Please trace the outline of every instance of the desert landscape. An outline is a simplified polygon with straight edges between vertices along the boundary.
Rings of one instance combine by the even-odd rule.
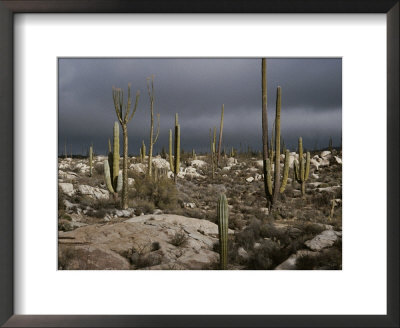
[[[160,135],[160,127],[166,119],[155,105],[157,97],[157,75],[150,75],[146,81],[146,92],[136,92],[130,84],[125,89],[113,87],[106,91],[114,106],[108,110],[114,115],[114,121],[107,122],[108,130],[104,132],[108,140],[102,152],[95,142],[80,152],[69,150],[68,142],[59,142],[58,167],[58,270],[294,270],[342,270],[342,148],[328,136],[319,147],[314,140],[297,135],[289,147],[285,145],[285,88],[277,86],[268,98],[273,98],[274,107],[267,103],[268,59],[259,59],[259,75],[254,77],[260,88],[258,118],[254,123],[260,130],[257,144],[226,142],[225,133],[230,130],[225,119],[229,113],[229,106],[222,104],[215,111],[220,119],[211,126],[203,127],[204,133],[198,144],[206,144],[208,148],[192,146],[184,149],[186,134],[181,132],[181,111],[169,116],[168,122],[174,122]],[[129,138],[136,111],[146,113],[146,120],[140,122],[146,132],[133,143]],[[140,104],[141,97],[147,98],[146,107]]]

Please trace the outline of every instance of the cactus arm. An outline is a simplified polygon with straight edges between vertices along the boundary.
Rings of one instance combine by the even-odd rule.
[[[304,181],[308,180],[310,168],[310,153],[308,152],[306,153],[306,157],[305,172]]]
[[[119,171],[120,149],[119,151],[120,144],[119,146],[119,126],[117,122],[114,123],[113,138],[113,158],[112,165],[113,163],[112,176],[112,180],[113,188],[115,188],[117,181],[116,181],[118,177]]]
[[[285,189],[286,186],[289,173],[289,150],[286,150],[285,154],[285,158],[284,167],[282,183],[280,189],[280,193],[283,193]]]
[[[109,192],[113,193],[115,192],[113,187],[112,184],[111,179],[110,168],[109,164],[107,160],[105,160],[104,163],[104,176],[106,185]]]
[[[157,141],[159,136],[160,128],[160,115],[159,113],[155,116],[157,116],[157,130],[156,135],[153,142],[153,146]]]
[[[226,197],[224,194],[221,194],[218,201],[217,206],[218,232],[219,231],[220,255],[220,269],[225,270],[227,269],[228,241],[228,219],[229,215],[228,210],[228,205]]]
[[[130,116],[127,120],[127,123],[132,119],[137,109],[139,99],[140,95],[140,91],[137,91],[135,99],[135,103],[133,109],[133,110]]]
[[[170,128],[169,133],[169,157],[170,169],[173,173],[174,171],[174,163],[172,153],[172,131]]]
[[[180,166],[180,126],[178,123],[175,127],[175,166],[174,164],[175,172],[175,182],[177,179],[177,175],[179,174]]]
[[[281,104],[281,88],[279,85],[277,89],[276,103],[276,107],[275,130],[275,156],[274,179],[274,189],[273,202],[277,202],[278,196],[280,189],[280,126]]]
[[[118,176],[117,181],[116,191],[117,193],[121,191],[123,186],[123,179],[122,172],[120,172]]]
[[[221,119],[220,124],[219,139],[218,146],[217,161],[217,165],[219,165],[220,158],[222,145],[223,126],[224,112],[224,105],[223,103],[221,110]]]
[[[301,182],[300,176],[299,173],[299,165],[297,161],[298,160],[294,160],[294,169],[295,177],[296,181]]]
[[[267,65],[267,61],[264,57],[262,60],[262,132],[263,154],[263,161],[265,162],[269,155],[268,150],[268,126],[267,105],[267,80],[266,75]]]
[[[272,171],[271,163],[269,159],[267,159],[266,162],[266,174],[267,188],[266,192],[267,192],[269,197],[271,197],[273,195],[272,174],[271,169]]]

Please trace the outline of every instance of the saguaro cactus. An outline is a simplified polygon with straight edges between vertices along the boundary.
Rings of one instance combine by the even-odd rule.
[[[123,178],[122,197],[122,201],[121,206],[124,210],[128,208],[128,136],[127,125],[134,115],[136,111],[138,103],[139,97],[139,91],[137,91],[134,106],[131,112],[131,108],[132,103],[131,100],[131,93],[130,89],[131,85],[129,82],[128,87],[128,92],[127,103],[128,104],[124,105],[124,98],[122,89],[116,88],[113,87],[112,92],[114,105],[117,117],[119,121],[122,128],[123,136]]]
[[[283,193],[286,187],[289,170],[289,150],[286,150],[282,183],[280,181],[280,124],[281,102],[281,89],[279,86],[277,89],[276,111],[275,126],[275,153],[274,157],[275,161],[274,166],[274,180],[272,183],[272,163],[271,156],[265,160],[264,171],[264,177],[266,177],[266,190],[267,198],[270,200],[269,207],[272,208],[278,199],[279,193]]]
[[[303,154],[303,148],[302,139],[300,136],[298,140],[299,158],[299,163],[296,162],[298,161],[294,161],[294,165],[295,177],[296,181],[301,184],[301,191],[303,198],[305,195],[305,182],[308,180],[310,168],[310,154],[308,151],[306,154],[306,159],[304,159]]]
[[[94,147],[90,146],[89,151],[89,168],[90,166],[89,176],[92,177],[93,160],[93,148]]]
[[[227,270],[228,247],[228,219],[229,215],[228,210],[228,205],[226,197],[223,193],[219,197],[217,205],[217,209],[218,229],[219,235],[220,257],[220,270]]]
[[[263,152],[262,156],[263,160],[264,182],[264,186],[267,198],[269,198],[268,189],[268,183],[267,176],[265,173],[267,170],[267,165],[268,167],[267,161],[269,157],[268,144],[268,127],[267,104],[267,80],[266,76],[267,64],[265,57],[262,60],[262,138]]]
[[[180,126],[178,122],[178,115],[176,112],[175,121],[175,154],[174,173],[174,180],[176,184],[177,178],[178,173],[179,175],[180,165],[180,151],[181,153],[180,144]]]
[[[214,127],[214,131],[212,135],[211,128],[210,129],[209,135],[210,139],[210,149],[211,161],[212,173],[212,177],[214,180],[215,172],[215,164],[216,146],[216,127]]]
[[[154,118],[154,75],[150,76],[152,77],[147,78],[147,88],[149,97],[150,105],[150,134],[149,143],[148,164],[148,176],[152,177],[152,159],[153,147],[157,140],[159,135],[160,125],[160,116],[161,115],[157,114],[157,130],[155,138],[153,140]]]
[[[224,104],[222,104],[221,113],[220,129],[219,134],[218,150],[217,159],[217,167],[219,164],[221,152],[222,142],[223,127],[224,111]]]
[[[115,122],[113,132],[113,147],[114,145],[113,151],[109,149],[110,151],[108,155],[108,160],[104,160],[104,172],[105,182],[108,189],[113,196],[115,201],[119,200],[118,199],[118,193],[121,191],[123,182],[122,175],[119,171],[119,158],[120,160],[119,151],[119,129],[118,122]]]
[[[175,173],[174,168],[173,151],[173,147],[172,142],[173,144],[172,137],[172,131],[170,128],[169,133],[169,158],[170,170]]]

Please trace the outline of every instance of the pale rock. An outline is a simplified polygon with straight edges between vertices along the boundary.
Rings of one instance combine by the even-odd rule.
[[[260,208],[260,211],[267,215],[269,214],[269,209],[266,207],[262,207],[264,208]]]
[[[330,247],[331,247],[338,238],[338,233],[332,230],[325,230],[320,234],[316,236],[312,239],[305,242],[304,244],[309,248],[314,251],[319,251],[325,248]]]
[[[91,168],[87,165],[83,163],[78,163],[75,165],[75,169],[78,169],[81,173],[85,173],[89,171],[90,169]]]
[[[254,164],[258,167],[261,168],[263,168],[263,160],[258,160],[257,162],[256,160]]]
[[[196,207],[195,203],[191,202],[192,203],[187,203],[185,202],[183,203],[185,208],[196,208]]]
[[[254,177],[250,177],[245,180],[250,183],[254,181]]]
[[[230,167],[236,165],[238,162],[236,158],[231,157],[227,159],[227,166]]]
[[[342,159],[340,157],[336,156],[334,156],[334,157],[336,161],[336,163],[341,164],[342,164]]]
[[[161,158],[153,158],[152,160],[152,164],[157,168],[165,168],[169,170],[170,170],[170,166],[169,161],[160,157]]]
[[[319,179],[319,175],[314,173],[313,174],[312,172],[311,177],[315,179]]]
[[[223,166],[222,171],[230,171],[231,169],[231,167],[229,166],[225,167],[224,168]]]
[[[322,151],[320,157],[323,158],[329,158],[331,156],[331,152],[329,151]]]
[[[207,163],[206,162],[202,160],[196,159],[197,160],[192,160],[190,163],[190,165],[197,168],[201,168],[207,166]]]
[[[242,247],[241,246],[238,250],[238,255],[241,259],[246,260],[250,257],[249,256],[246,250]]]
[[[135,180],[132,178],[128,178],[128,185],[130,186],[134,185]]]
[[[263,176],[260,174],[256,173],[254,179],[256,180],[254,181],[259,181],[263,179]]]
[[[74,188],[72,183],[59,183],[59,187],[60,187],[62,192],[67,195],[70,196],[72,196],[75,192]]]
[[[106,190],[95,187],[93,187],[86,185],[79,185],[78,188],[79,192],[83,195],[87,195],[88,196],[99,200],[104,199],[109,199],[109,192]]]
[[[137,164],[131,164],[129,167],[129,169],[131,169],[135,171],[137,173],[145,173],[146,167],[144,164],[140,163],[135,163]]]

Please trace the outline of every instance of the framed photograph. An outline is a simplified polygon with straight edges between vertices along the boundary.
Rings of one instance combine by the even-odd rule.
[[[399,290],[398,286],[399,108],[399,5],[398,1],[309,2],[217,3],[146,2],[93,1],[86,3],[63,1],[4,1],[0,1],[1,39],[1,145],[5,153],[1,162],[0,279],[0,323],[6,327],[26,326],[236,326],[297,327],[357,326],[398,327]]]

